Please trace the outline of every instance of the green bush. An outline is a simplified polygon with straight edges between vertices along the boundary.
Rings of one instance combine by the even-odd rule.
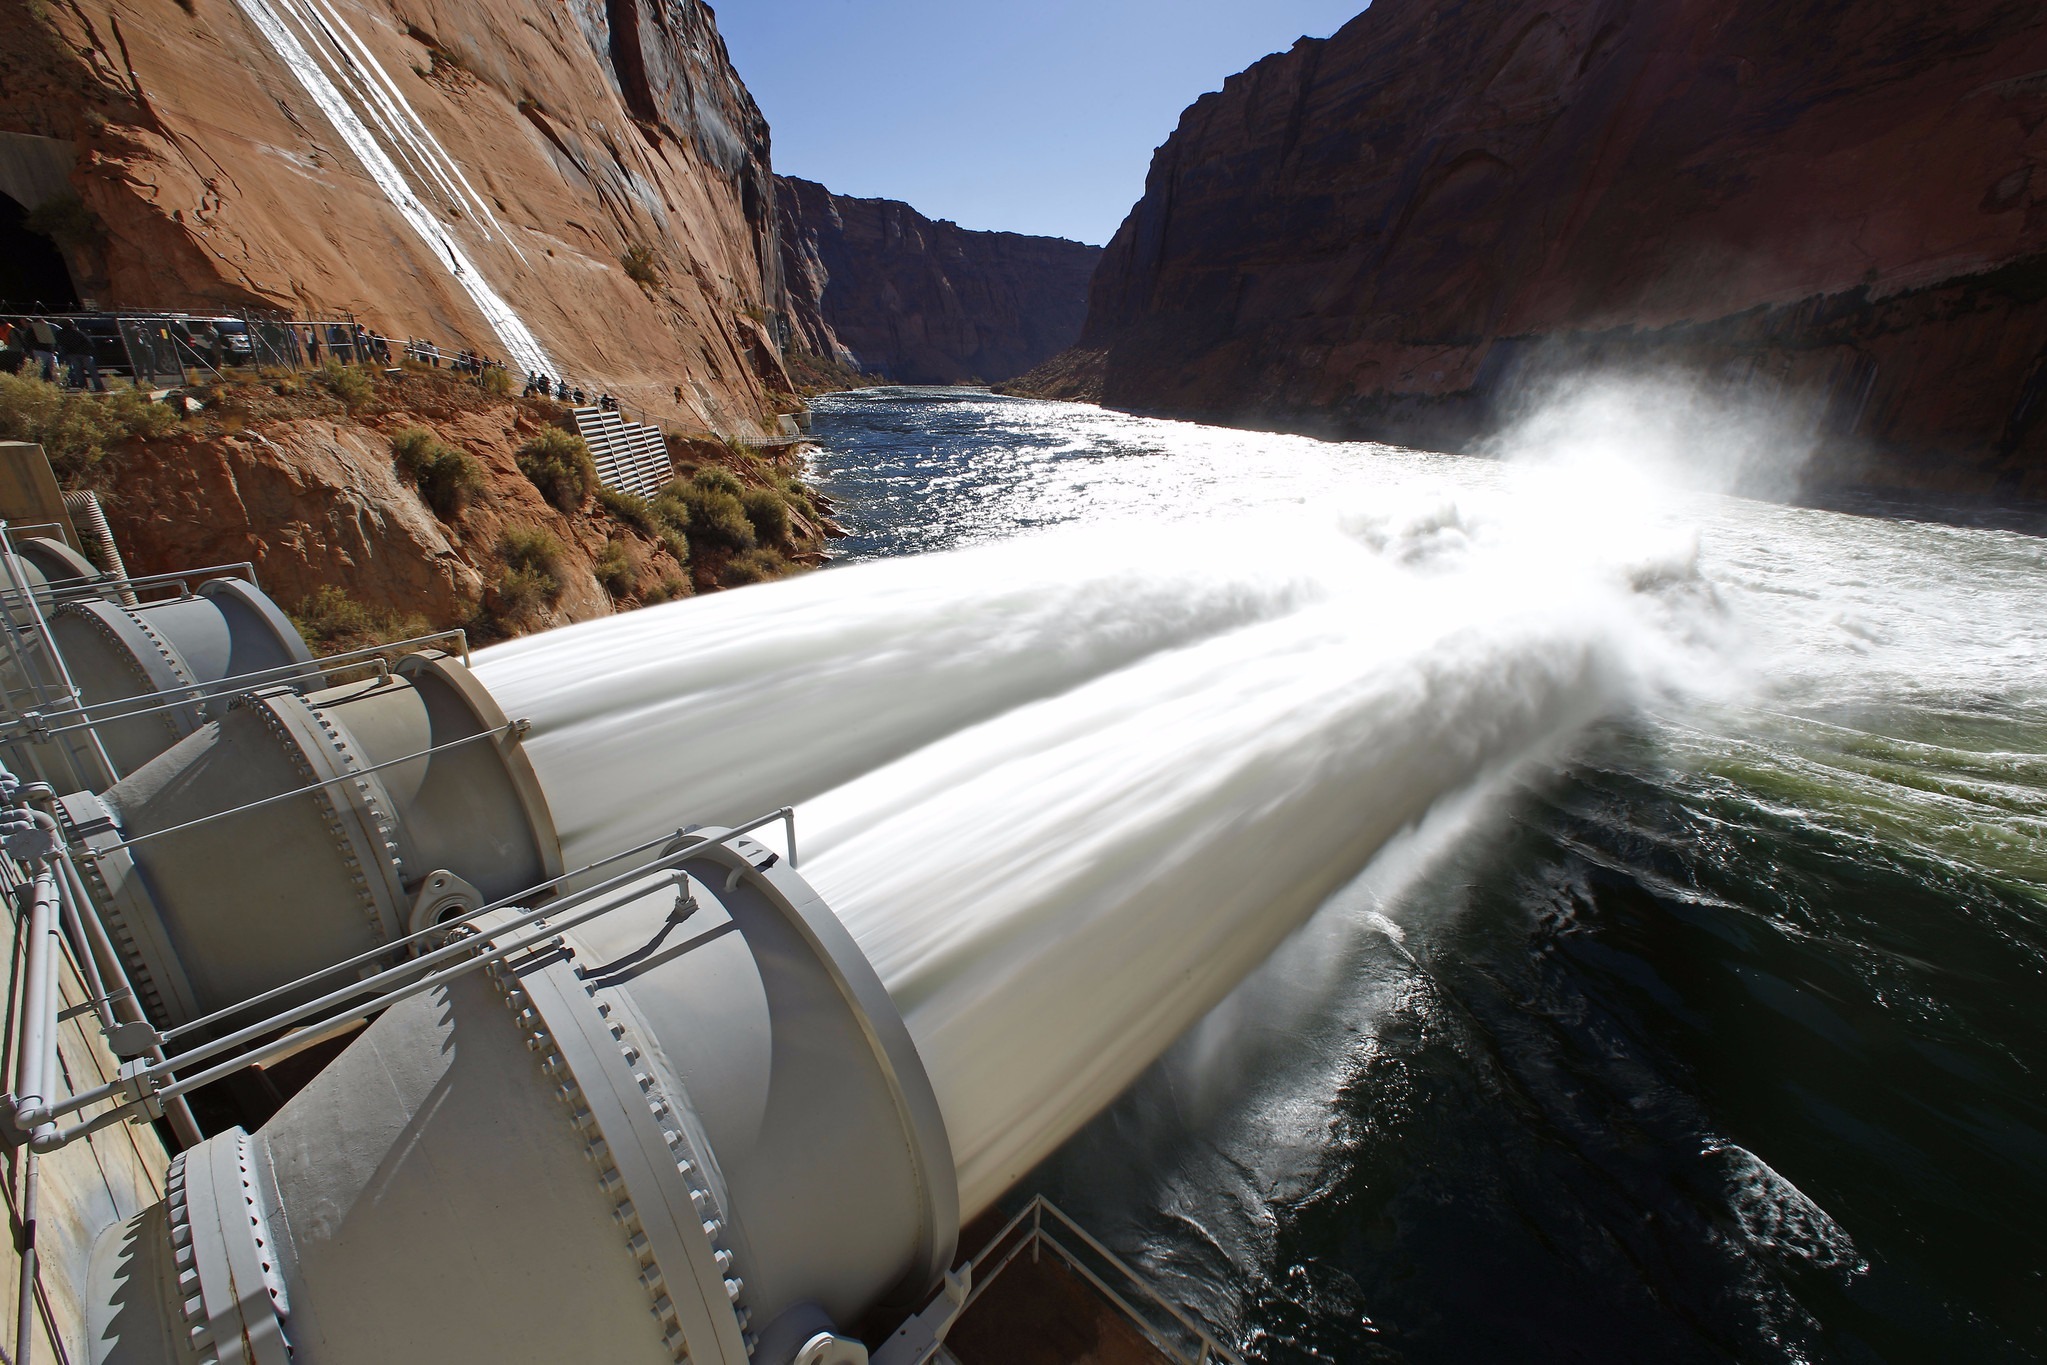
[[[330,357],[322,365],[315,377],[333,396],[341,401],[351,412],[374,399],[374,384],[366,372],[359,368],[343,364]]]
[[[658,585],[646,593],[645,600],[649,605],[690,596],[693,590],[689,582],[684,578],[671,575],[664,577]]]
[[[737,477],[722,467],[712,466],[697,470],[691,477],[688,485],[704,492],[721,492],[736,497],[743,492],[744,486]]]
[[[788,506],[779,492],[769,488],[753,488],[741,495],[741,504],[758,541],[770,544],[785,544],[789,538],[791,522]]]
[[[670,484],[657,494],[651,505],[651,509],[659,525],[684,534],[689,530],[692,519],[691,507],[687,497],[689,490],[686,484]]]
[[[613,598],[623,598],[631,592],[636,584],[637,574],[628,548],[621,540],[609,540],[594,562],[594,572],[598,581]]]
[[[561,590],[560,579],[548,571],[510,568],[500,575],[495,584],[496,591],[501,603],[501,619],[505,621],[517,620],[543,604],[556,600]]]
[[[502,531],[497,545],[498,553],[507,568],[494,584],[506,619],[517,618],[542,604],[557,601],[565,586],[560,570],[562,545],[550,532],[540,528],[513,526]]]
[[[679,566],[686,572],[690,563],[690,550],[686,535],[672,530],[665,530],[660,533],[659,539],[663,547],[676,561]]]
[[[483,390],[490,395],[498,397],[509,397],[512,392],[510,371],[494,365],[487,368],[482,372],[480,383]]]
[[[441,442],[432,432],[420,427],[406,427],[392,437],[393,458],[399,470],[411,480],[434,511],[444,520],[454,517],[486,486],[483,466],[472,457]]]
[[[753,548],[756,543],[755,530],[739,498],[730,493],[703,489],[692,485],[685,489],[680,500],[687,508],[689,519],[689,536],[693,544],[700,541],[737,551]]]
[[[550,504],[567,514],[577,511],[599,484],[594,463],[583,438],[551,426],[523,446],[517,454],[518,466]]]
[[[424,618],[415,614],[374,609],[349,596],[341,587],[327,584],[287,613],[315,654],[324,655],[345,652],[395,640],[419,637],[432,629]]]
[[[0,438],[42,444],[60,481],[68,487],[91,483],[97,466],[124,440],[161,438],[179,425],[175,410],[149,401],[145,395],[129,388],[102,395],[69,392],[35,378],[0,374]]]
[[[653,505],[646,499],[631,493],[600,486],[595,493],[600,507],[615,520],[648,536],[656,535],[661,526]]]
[[[722,577],[726,586],[739,586],[775,579],[787,573],[789,566],[781,554],[772,549],[763,547],[749,550],[734,556],[725,567]]]
[[[784,478],[778,483],[785,500],[792,512],[808,521],[814,522],[818,520],[818,512],[811,489],[798,478]]]

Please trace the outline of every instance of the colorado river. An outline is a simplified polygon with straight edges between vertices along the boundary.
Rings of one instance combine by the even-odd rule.
[[[1276,1360],[2026,1360],[2047,1351],[2047,542],[2019,535],[1805,510],[1634,480],[1627,433],[1588,432],[1599,459],[1542,468],[1226,430],[961,391],[873,390],[819,401],[817,476],[850,531],[841,556],[868,561],[1011,539],[1061,554],[1058,535],[1199,536],[1217,573],[1251,574],[1246,594],[1201,597],[1202,639],[1170,622],[1155,640],[1093,630],[1089,668],[1030,686],[1035,710],[963,730],[819,798],[816,879],[853,926],[914,894],[852,852],[888,811],[922,811],[901,837],[945,827],[991,848],[1016,834],[995,789],[1041,795],[1054,814],[1097,821],[1120,860],[1102,886],[1055,866],[1045,884],[1077,898],[1144,893],[1143,857],[1178,875],[1146,920],[1176,971],[1185,931],[1162,904],[1220,876],[1144,830],[1119,835],[1110,798],[1148,790],[1159,744],[1202,748],[1273,822],[1236,854],[1277,850],[1322,903],[1305,927],[1009,1197],[1042,1189],[1256,1358]],[[1407,578],[1300,593],[1274,563],[1274,527],[1331,528]],[[971,850],[936,855],[1022,926],[1041,914],[1012,852],[979,864]],[[961,977],[909,905],[869,954],[902,953],[932,1001]],[[1332,895],[1323,883],[1352,829],[1430,811]],[[1412,760],[1454,730],[1519,707],[1487,761]],[[1257,752],[1304,714],[1317,774],[1260,767]],[[1114,691],[1143,669],[1176,730],[1149,736]],[[1063,766],[1053,758],[1081,725],[1104,738]],[[1309,696],[1306,675],[1376,680]],[[1374,798],[1374,783],[1420,793],[1413,809]],[[1190,791],[1186,820],[1219,828]],[[1326,780],[1320,804],[1287,795]]]

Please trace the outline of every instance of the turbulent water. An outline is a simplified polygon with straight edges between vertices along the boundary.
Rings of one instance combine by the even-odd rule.
[[[1392,578],[1099,681],[1025,719],[1046,742],[1000,754],[999,720],[817,804],[815,826],[896,794],[1015,854],[963,903],[1042,913],[1070,888],[1101,899],[1052,829],[1106,812],[1132,789],[1185,818],[1184,838],[1243,837],[1220,857],[1284,915],[1343,860],[1343,835],[1454,786],[1114,1104],[1017,1187],[1048,1192],[1256,1358],[1362,1360],[2031,1360],[2047,1354],[2047,541],[2012,534],[1804,510],[1678,489],[1685,466],[1770,457],[1754,430],[1648,428],[1577,412],[1534,439],[1538,468],[1260,435],[961,392],[871,391],[821,403],[819,480],[839,501],[856,559],[946,550],[1064,524],[1197,527],[1217,565],[1269,560],[1268,517],[1344,534]],[[1503,680],[1566,637],[1600,676],[1588,708],[1542,721],[1557,741],[1461,786],[1455,757],[1398,766],[1495,712],[1494,683],[1531,705],[1556,678]],[[1209,948],[1169,918],[1177,890],[1145,879],[1189,867],[1179,846],[1139,829],[1101,877],[1144,901],[1136,973],[1198,967]],[[816,875],[902,895],[902,936],[927,935],[933,893],[909,877],[865,872],[852,844],[819,853]],[[1200,786],[1290,754],[1296,766],[1233,807],[1156,789],[1173,749]],[[1410,695],[1358,727],[1332,718],[1404,678]],[[1093,946],[1055,964],[1078,973],[1071,1000],[1118,993],[1090,969]],[[1119,685],[1158,696],[1154,725],[1116,708]],[[1057,723],[1099,719],[1100,748],[1066,741]],[[1048,1010],[1036,1025],[1054,1047],[1073,1022]],[[1323,654],[1285,653],[1337,618]],[[973,851],[926,850],[948,877]],[[1281,734],[1260,706],[1305,718]],[[1388,592],[1418,595],[1404,623]],[[1518,753],[1523,732],[1483,738]]]
[[[2047,1141],[2036,1071],[2047,1062],[2044,543],[2019,536],[1797,510],[1698,490],[1796,462],[1797,427],[1638,392],[1584,394],[1525,425],[1499,463],[1230,431],[957,391],[877,390],[820,403],[818,480],[839,502],[847,564],[795,581],[637,612],[484,651],[477,669],[529,735],[573,864],[691,820],[734,820],[796,802],[806,871],[847,923],[904,1012],[941,1100],[969,1211],[1044,1189],[1257,1359],[2029,1359],[2047,1348]]]

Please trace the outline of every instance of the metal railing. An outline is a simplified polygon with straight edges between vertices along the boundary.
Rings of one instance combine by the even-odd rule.
[[[785,807],[714,835],[677,830],[416,932],[163,1033],[145,1027],[131,1035],[154,1049],[311,987],[315,982],[416,949],[414,955],[303,1002],[172,1055],[124,1065],[120,1079],[54,1100],[20,1090],[8,1097],[16,1130],[31,1135],[32,1150],[50,1152],[120,1120],[161,1114],[163,1105],[245,1068],[260,1065],[300,1049],[307,1030],[326,1031],[372,1017],[406,999],[523,952],[560,945],[562,933],[658,891],[662,875],[707,850],[778,821],[786,824],[791,850],[795,843],[793,810]],[[562,894],[566,883],[599,868],[632,859],[665,844],[659,857],[579,890]],[[94,1117],[60,1128],[57,1121],[109,1100],[114,1104]],[[477,921],[503,912],[510,916],[482,931]],[[771,852],[758,866],[765,868],[781,855]]]
[[[1187,1313],[1168,1300],[1130,1266],[1040,1193],[1012,1218],[970,1262],[972,1286],[959,1312],[962,1317],[1018,1257],[1028,1252],[1035,1264],[1041,1252],[1050,1252],[1097,1291],[1161,1354],[1180,1365],[1207,1365],[1211,1362],[1243,1365],[1242,1359]],[[1084,1252],[1068,1245],[1061,1236],[1076,1240]],[[1109,1283],[1112,1278],[1121,1280],[1122,1290]],[[1140,1302],[1149,1306],[1151,1313],[1139,1307]]]

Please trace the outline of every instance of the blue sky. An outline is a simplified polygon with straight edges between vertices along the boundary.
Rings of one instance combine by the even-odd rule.
[[[1361,0],[833,0],[714,0],[718,23],[741,75],[771,123],[776,170],[820,181],[839,193],[905,200],[927,215],[971,227],[1053,235],[1104,244],[1140,193],[1152,151],[1170,133],[1185,106],[1261,56],[1287,48],[1301,35],[1327,36],[1366,6]]]

